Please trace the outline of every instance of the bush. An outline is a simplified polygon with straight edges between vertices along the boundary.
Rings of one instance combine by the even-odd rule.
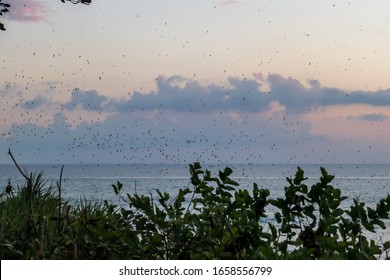
[[[127,204],[118,206],[105,201],[94,203],[85,200],[75,205],[61,199],[61,179],[57,184],[58,195],[52,185],[47,189],[41,173],[36,176],[26,176],[26,184],[13,193],[4,193],[0,202],[0,259],[208,259],[368,259],[389,258],[390,242],[371,241],[364,233],[368,231],[373,232],[378,228],[385,228],[384,219],[389,219],[390,205],[390,195],[379,201],[374,210],[355,199],[349,208],[343,209],[339,206],[346,197],[341,195],[341,191],[330,184],[334,177],[321,167],[321,180],[309,188],[305,183],[304,171],[298,167],[294,178],[287,178],[284,197],[271,200],[269,190],[260,188],[254,183],[251,191],[239,188],[239,184],[231,179],[232,169],[226,168],[214,177],[210,171],[202,169],[199,163],[190,165],[190,184],[185,188],[180,189],[174,198],[158,189],[155,195],[121,194],[122,184],[118,182],[112,186],[114,191]],[[273,211],[272,216],[267,211],[270,207]]]

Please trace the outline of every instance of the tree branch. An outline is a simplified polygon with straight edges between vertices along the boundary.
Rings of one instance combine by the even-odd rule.
[[[15,165],[24,178],[28,181],[30,181],[30,178],[23,172],[18,164],[15,159],[12,153],[11,152],[10,148],[9,147],[8,153],[10,156]]]

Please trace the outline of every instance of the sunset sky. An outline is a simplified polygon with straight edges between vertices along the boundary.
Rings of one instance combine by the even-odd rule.
[[[7,154],[9,147],[22,163],[188,163],[196,161],[230,163],[390,163],[388,147],[390,140],[390,1],[307,1],[279,1],[149,0],[93,0],[91,5],[64,3],[60,1],[16,0],[3,1],[11,4],[11,11],[0,18],[7,30],[0,32],[0,163],[11,163]]]

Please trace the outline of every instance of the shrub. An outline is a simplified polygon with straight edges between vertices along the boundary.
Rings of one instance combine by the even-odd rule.
[[[94,203],[82,200],[74,205],[61,199],[61,174],[56,193],[53,185],[46,188],[42,173],[26,176],[26,184],[14,192],[4,193],[0,202],[0,259],[194,259],[368,259],[389,258],[390,243],[371,240],[364,234],[368,231],[375,232],[377,228],[386,228],[383,220],[389,218],[390,206],[390,195],[379,201],[374,209],[355,199],[349,208],[344,209],[339,206],[346,198],[340,190],[330,185],[334,177],[322,168],[320,181],[309,188],[305,183],[304,171],[298,167],[294,178],[288,178],[283,198],[270,199],[270,190],[259,188],[255,182],[250,190],[240,188],[238,183],[229,178],[233,171],[228,167],[214,176],[207,170],[203,170],[198,162],[190,165],[190,182],[186,188],[179,189],[175,198],[159,190],[154,194],[146,195],[130,194],[122,195],[121,190],[123,186],[119,181],[112,186],[114,191],[126,204],[122,206],[105,201]],[[267,211],[271,206],[273,213]]]

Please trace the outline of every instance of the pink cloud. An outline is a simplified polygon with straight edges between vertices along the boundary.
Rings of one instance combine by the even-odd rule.
[[[219,2],[218,5],[222,6],[227,5],[232,5],[241,4],[241,2],[239,1],[221,1],[223,2]]]
[[[7,19],[21,22],[36,22],[45,21],[48,15],[51,11],[47,2],[36,0],[8,0],[7,3],[11,4],[10,12],[6,15]]]

